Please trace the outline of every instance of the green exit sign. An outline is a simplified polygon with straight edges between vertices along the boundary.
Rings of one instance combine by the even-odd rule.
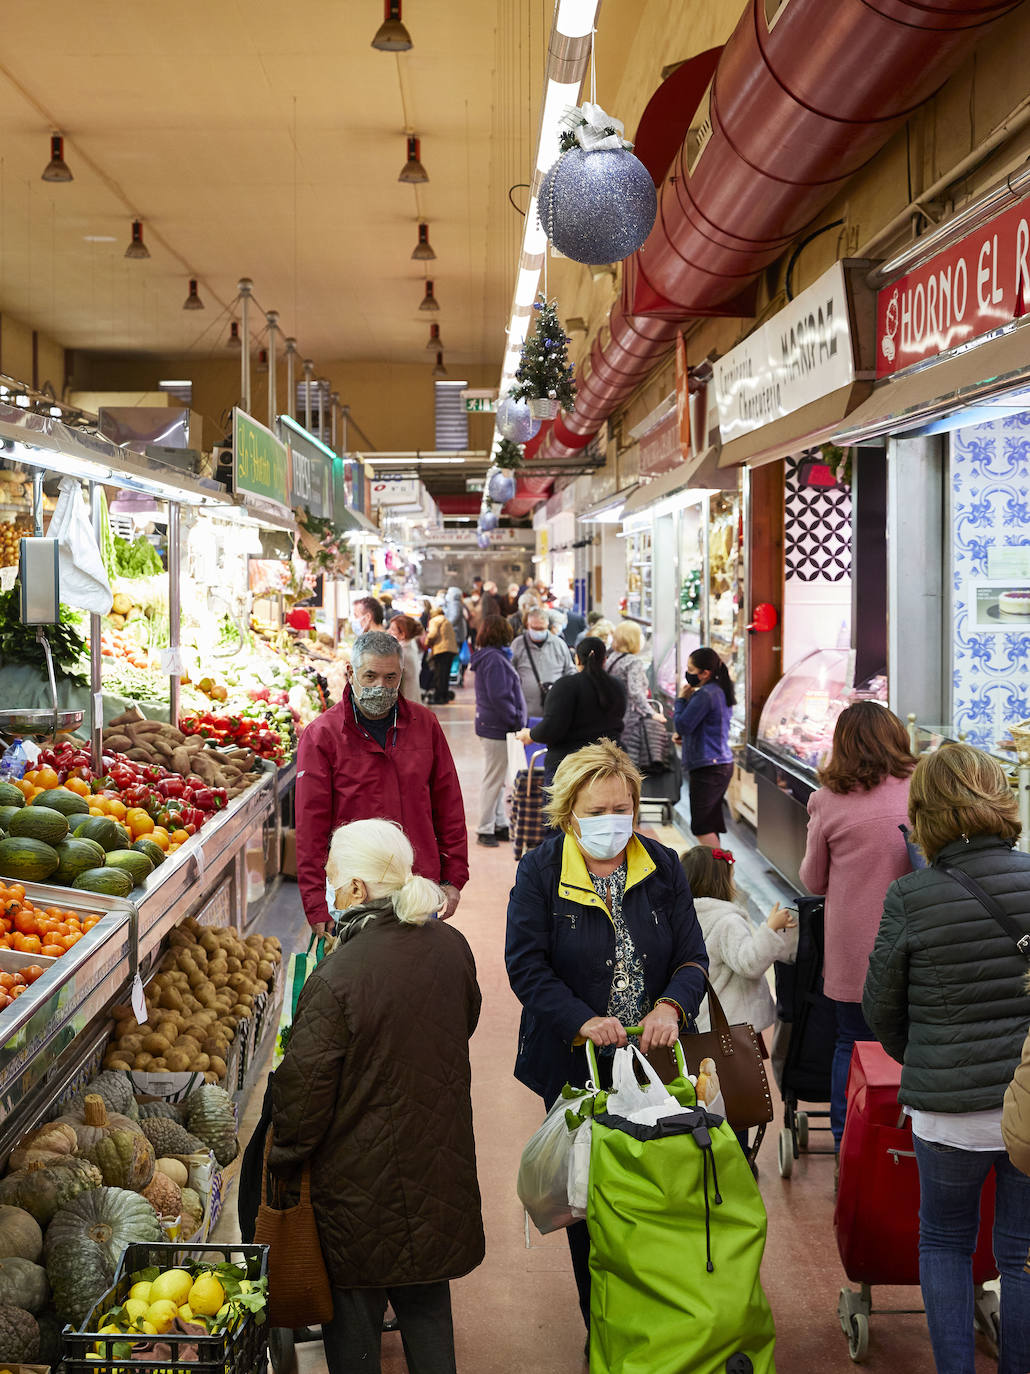
[[[483,492],[485,484],[485,479],[474,479],[468,478],[465,483],[467,492],[472,493]]]
[[[467,396],[465,400],[465,408],[467,413],[496,413],[497,402],[495,397]]]

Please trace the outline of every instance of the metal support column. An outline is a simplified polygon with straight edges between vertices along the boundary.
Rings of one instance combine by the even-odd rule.
[[[169,502],[167,527],[168,557],[169,652],[172,660],[169,678],[169,695],[170,699],[169,722],[174,726],[178,725],[180,702],[180,678],[178,658],[180,646],[181,617],[180,584],[181,569],[180,546],[180,506],[174,502]]]
[[[99,613],[92,612],[89,619],[90,629],[90,737],[93,772],[98,777],[103,776],[102,757],[103,702],[102,693],[102,621]],[[103,517],[101,498],[104,489],[99,483],[89,482],[88,487],[92,528],[99,547],[103,547],[102,521]]]
[[[295,361],[297,353],[296,339],[288,336],[285,341],[287,396],[287,402],[283,412],[292,418],[296,418],[296,392]]]
[[[253,284],[250,278],[241,278],[238,283],[241,311],[241,407],[249,415],[251,411],[251,369],[249,320],[250,306]]]
[[[274,432],[277,415],[277,355],[276,340],[278,332],[279,313],[273,309],[265,313],[268,332],[268,428]]]
[[[311,390],[314,371],[314,364],[312,359],[305,359],[303,363],[303,370],[305,381],[305,415],[304,426],[308,433],[312,433],[312,417]]]
[[[331,415],[331,440],[330,445],[334,453],[338,453],[337,441],[338,437],[338,413],[340,402],[340,398],[338,393],[334,391],[329,395]]]

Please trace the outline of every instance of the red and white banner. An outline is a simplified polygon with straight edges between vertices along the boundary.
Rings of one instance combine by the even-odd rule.
[[[877,378],[885,377],[977,338],[1023,316],[1030,301],[1030,201],[1023,201],[880,291],[877,297]]]

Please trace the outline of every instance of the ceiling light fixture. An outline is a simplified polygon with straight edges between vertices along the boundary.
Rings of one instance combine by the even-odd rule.
[[[426,347],[427,351],[436,351],[441,350],[444,348],[440,334],[440,329],[438,324],[434,323],[430,325],[429,338]]]
[[[446,377],[448,374],[444,365],[442,352],[437,352],[436,357],[436,364],[432,373],[433,378],[439,378]]]
[[[143,241],[143,222],[137,219],[132,222],[132,234],[130,243],[124,254],[126,258],[135,260],[150,259],[150,254]]]
[[[231,349],[237,350],[242,347],[242,343],[239,331],[239,325],[237,321],[233,320],[230,325],[230,334],[226,345]]]
[[[269,354],[267,348],[263,347],[258,351],[255,370],[260,373],[267,373],[269,369]]]
[[[413,44],[410,36],[401,18],[401,0],[384,0],[385,17],[374,38],[371,45],[376,50],[389,52],[411,51]]]
[[[426,183],[430,180],[420,160],[420,139],[412,136],[407,138],[407,160],[398,177],[399,182],[407,184],[417,184]]]
[[[419,306],[419,310],[423,312],[439,312],[440,308],[433,291],[433,281],[427,280],[425,284],[425,294],[423,299]]]
[[[196,311],[205,309],[204,303],[199,296],[198,291],[198,283],[196,279],[189,279],[189,292],[182,308],[187,311]]]
[[[64,159],[63,148],[63,136],[59,134],[51,134],[51,158],[43,173],[41,179],[47,182],[69,182],[73,180],[73,176]]]
[[[419,261],[431,261],[436,259],[436,255],[429,242],[429,228],[427,223],[418,223],[418,240],[416,246],[411,255],[412,260]]]

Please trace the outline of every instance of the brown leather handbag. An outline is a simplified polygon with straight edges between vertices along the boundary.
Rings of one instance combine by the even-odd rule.
[[[270,1326],[291,1329],[326,1323],[332,1319],[334,1309],[330,1281],[322,1254],[310,1192],[310,1167],[305,1165],[301,1174],[300,1197],[297,1205],[278,1209],[269,1205],[267,1199],[268,1157],[272,1142],[272,1130],[269,1126],[263,1164],[261,1198],[254,1233],[255,1243],[268,1245],[268,1305]]]
[[[726,1107],[727,1121],[737,1131],[765,1125],[773,1120],[774,1110],[764,1066],[760,1041],[749,1022],[730,1025],[706,971],[697,963],[687,963],[681,967],[693,967],[702,972],[706,983],[711,1029],[704,1032],[683,1030],[680,1041],[689,1071],[696,1076],[701,1060],[709,1057],[714,1061]]]

